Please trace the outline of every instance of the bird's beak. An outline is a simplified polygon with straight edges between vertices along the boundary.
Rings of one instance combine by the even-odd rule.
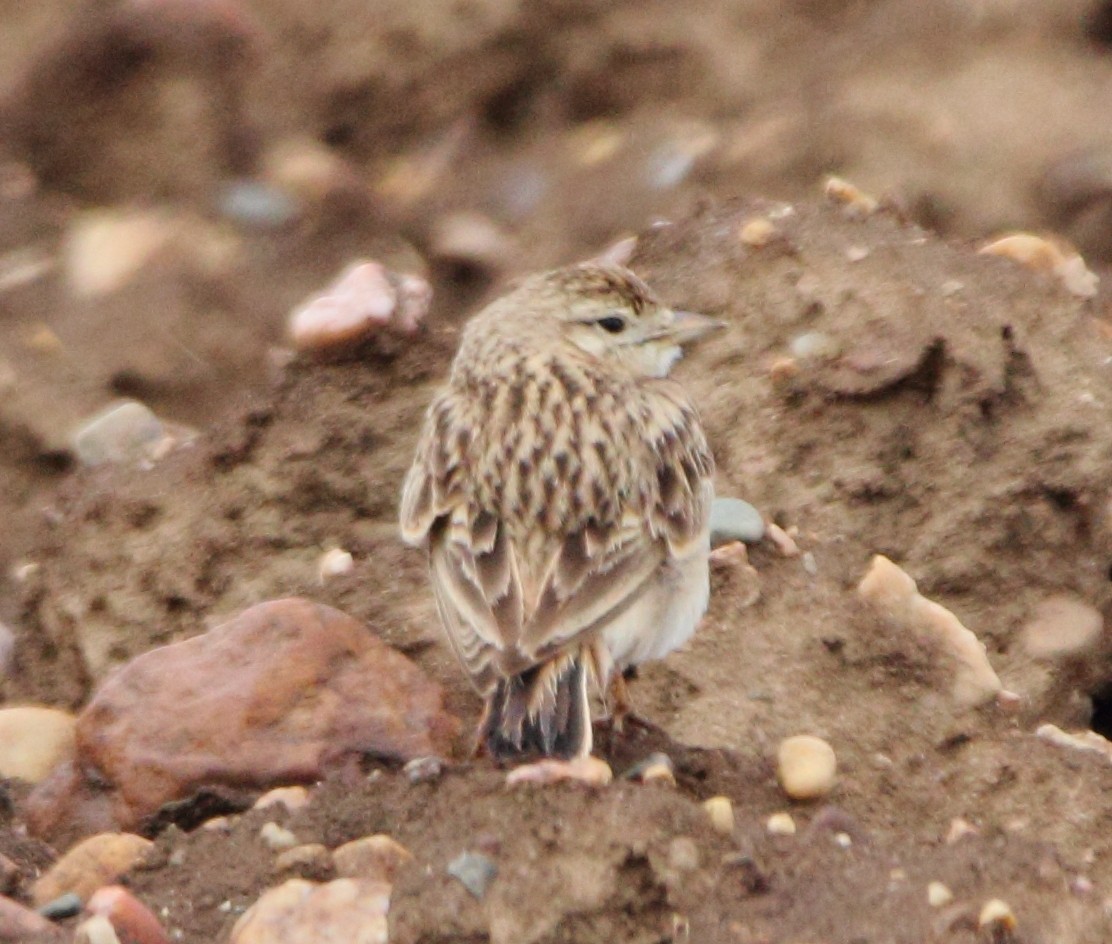
[[[727,327],[726,322],[703,315],[687,311],[677,310],[674,314],[674,319],[668,331],[669,337],[679,344],[691,343],[713,332]]]

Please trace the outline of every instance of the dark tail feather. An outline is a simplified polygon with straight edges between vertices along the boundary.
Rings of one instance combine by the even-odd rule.
[[[490,699],[480,734],[482,741],[493,758],[500,761],[536,754],[567,759],[590,752],[592,741],[591,719],[587,691],[587,674],[582,658],[577,655],[563,657],[499,682]]]

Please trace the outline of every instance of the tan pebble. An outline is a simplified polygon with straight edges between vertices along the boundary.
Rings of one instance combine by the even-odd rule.
[[[798,800],[814,799],[827,795],[833,788],[836,780],[837,762],[834,750],[825,740],[809,735],[800,735],[787,738],[781,742],[778,752],[778,774],[781,785],[788,796]]]
[[[789,813],[785,812],[778,812],[769,816],[766,822],[766,829],[770,834],[775,835],[791,836],[796,834],[797,829],[795,821]]]
[[[389,835],[379,834],[357,839],[344,844],[334,850],[332,856],[338,876],[371,879],[392,883],[398,871],[413,859],[412,853]]]
[[[800,375],[800,366],[798,360],[793,357],[778,357],[771,362],[768,369],[768,373],[770,381],[774,387],[782,387],[786,386]]]
[[[954,897],[952,892],[946,885],[939,881],[931,881],[927,887],[927,896],[928,904],[934,908],[940,908],[952,902]]]
[[[1007,258],[1034,271],[1054,275],[1071,294],[1085,298],[1095,296],[1099,282],[1098,277],[1088,269],[1080,255],[1069,245],[1058,239],[1048,239],[1028,233],[1015,233],[996,239],[979,249],[980,254],[992,255]]]
[[[1017,919],[1008,904],[999,899],[992,899],[985,903],[980,912],[978,920],[978,924],[981,929],[998,928],[1009,930],[1014,930],[1017,926]]]
[[[745,245],[756,248],[762,247],[768,244],[777,233],[775,225],[766,218],[758,217],[743,222],[739,229],[739,239]]]
[[[1057,595],[1044,600],[1035,606],[1032,617],[1024,626],[1021,632],[1021,642],[1028,655],[1040,659],[1051,659],[1080,655],[1092,650],[1101,639],[1103,632],[1103,618],[1101,612],[1084,601],[1071,596]]]
[[[842,832],[838,832],[833,835],[835,844],[844,849],[847,849],[851,847],[853,843],[852,837],[848,833]]]
[[[52,355],[61,352],[63,348],[62,342],[56,333],[49,326],[41,324],[32,327],[24,337],[24,344],[27,349],[37,354],[44,355]]]
[[[325,145],[310,138],[284,140],[275,145],[263,158],[263,176],[268,182],[305,200],[315,202],[324,199],[340,185],[348,181],[355,181],[355,176],[341,157]]]
[[[824,194],[830,202],[843,208],[847,215],[856,218],[868,216],[875,212],[879,206],[878,200],[842,178],[831,176],[826,179],[824,186]]]
[[[174,221],[164,213],[137,211],[93,210],[78,214],[66,235],[64,249],[64,262],[66,277],[72,291],[78,298],[93,298],[117,292],[130,282],[156,255],[170,244],[176,229]]]
[[[961,707],[974,707],[993,700],[1002,688],[1000,680],[990,664],[984,644],[947,609],[919,594],[914,579],[883,555],[875,555],[869,569],[858,586],[858,594],[891,622],[903,628],[935,639],[949,659],[952,672],[951,696]]]
[[[862,261],[868,257],[871,251],[868,247],[857,245],[847,247],[846,253],[845,253],[847,261],[854,263]]]
[[[276,851],[289,849],[299,844],[296,834],[272,821],[269,821],[262,826],[259,833],[260,838],[272,849]]]
[[[902,868],[898,867],[890,870],[889,875],[889,882],[894,885],[906,881],[908,877],[906,870]]]
[[[129,891],[121,886],[115,885],[100,888],[90,898],[86,906],[87,914],[106,917],[124,944],[169,944],[168,935],[152,911]]]
[[[568,134],[567,145],[573,160],[583,167],[591,167],[603,163],[616,155],[625,141],[625,132],[610,122],[595,120],[574,128]]]
[[[715,831],[724,835],[729,835],[733,833],[735,826],[735,819],[732,801],[727,796],[715,796],[704,801],[702,805],[708,816]]]
[[[83,840],[66,852],[32,887],[32,900],[36,906],[40,906],[71,891],[84,900],[99,888],[114,881],[139,863],[153,846],[149,840],[133,834],[123,833],[101,833]]]
[[[509,238],[497,224],[483,215],[472,212],[457,212],[444,217],[435,224],[430,239],[430,250],[433,257],[451,263],[462,263],[492,272],[502,270],[513,250]]]
[[[266,892],[236,921],[228,944],[302,944],[306,942],[343,941],[347,944],[388,944],[387,917],[391,886],[380,882],[340,877],[323,885],[294,878]]]
[[[318,563],[318,580],[322,585],[331,578],[349,573],[354,569],[354,561],[352,556],[348,551],[338,548],[332,548],[323,554]]]
[[[275,857],[274,870],[278,874],[295,873],[301,877],[317,880],[331,879],[335,871],[331,853],[323,844],[313,843],[300,845],[284,850]]]
[[[1112,761],[1112,742],[1092,730],[1073,732],[1067,732],[1050,723],[1045,723],[1036,728],[1036,736],[1040,739],[1059,747],[1101,754]]]
[[[568,781],[576,781],[596,786],[605,786],[613,780],[613,773],[608,764],[596,757],[589,756],[568,761],[562,761],[547,759],[519,767],[509,772],[506,778],[507,786],[525,783],[544,785]]]
[[[672,765],[661,763],[654,763],[649,765],[641,772],[640,779],[642,783],[651,783],[655,782],[662,783],[673,787],[677,786]]]
[[[94,915],[80,923],[75,930],[73,944],[123,944],[110,920],[105,915]]]
[[[951,845],[966,837],[979,835],[979,829],[960,816],[952,819],[945,838],[946,844]]]
[[[219,816],[208,819],[201,824],[201,828],[206,830],[213,831],[227,832],[231,830],[232,824],[232,820],[227,816]]]
[[[304,786],[296,785],[275,788],[263,794],[254,802],[253,809],[257,810],[279,805],[284,807],[291,812],[299,810],[306,806],[309,801],[309,792]]]
[[[1003,689],[997,693],[996,700],[997,707],[1003,712],[1007,714],[1018,714],[1021,710],[1023,706],[1023,697],[1018,693],[1008,690]]]
[[[766,527],[766,534],[782,556],[790,558],[799,557],[800,550],[794,538],[776,524],[769,521]]]
[[[51,708],[31,706],[0,709],[0,777],[19,779],[32,783],[39,783],[60,763],[72,759],[75,751],[75,718],[67,712]]]

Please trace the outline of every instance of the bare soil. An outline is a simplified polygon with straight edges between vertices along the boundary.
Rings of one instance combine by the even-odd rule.
[[[117,293],[94,302],[73,297],[60,269],[0,295],[0,477],[1,565],[37,564],[0,584],[0,616],[18,633],[15,666],[0,688],[5,700],[79,707],[110,668],[156,645],[195,634],[260,599],[303,593],[361,618],[445,685],[451,710],[470,720],[479,708],[440,636],[420,559],[395,537],[396,498],[423,409],[448,366],[463,318],[517,274],[593,254],[628,230],[641,234],[632,264],[670,303],[726,318],[731,330],[678,367],[701,407],[719,466],[718,494],[742,496],[796,536],[804,557],[785,558],[766,542],[749,552],[754,571],[716,567],[710,613],[689,649],[645,670],[632,690],[651,727],[599,739],[617,773],[658,749],[676,761],[678,788],[621,781],[608,789],[507,790],[500,772],[464,762],[424,785],[374,763],[334,773],[287,823],[303,841],[335,845],[371,832],[390,832],[416,855],[393,891],[392,942],[975,942],[983,902],[1007,899],[1025,944],[1107,941],[1112,935],[1112,767],[1103,756],[1061,749],[1033,736],[1039,723],[1086,728],[1112,680],[1112,645],[1073,660],[1034,661],[1018,636],[1039,601],[1064,592],[1085,599],[1112,625],[1112,325],[1106,298],[1075,299],[1052,278],[974,252],[975,241],[1004,226],[1057,229],[1079,242],[1094,266],[1111,257],[1099,159],[1110,142],[1099,105],[1112,89],[1098,6],[1087,4],[785,4],[438,3],[254,2],[247,25],[153,31],[150,18],[58,0],[3,14],[4,145],[38,182],[0,195],[0,254],[29,247],[59,261],[67,224],[90,205],[166,205],[207,220],[227,178],[256,173],[269,146],[298,135],[325,142],[344,158],[352,177],[284,228],[236,230],[242,250],[233,268],[203,273],[175,256],[160,259]],[[243,813],[227,834],[194,828],[221,804],[204,797],[153,825],[161,854],[128,882],[188,944],[224,940],[237,915],[277,879],[258,827],[274,814]],[[333,364],[274,358],[288,309],[358,254],[411,266],[426,258],[437,294],[426,332],[408,341],[379,339]],[[983,639],[1005,686],[1023,696],[1019,711],[957,709],[948,695],[947,661],[930,644],[884,622],[853,591],[874,553],[887,554]],[[202,434],[149,469],[78,469],[66,447],[73,423],[123,393]],[[839,786],[823,805],[790,804],[775,783],[775,745],[795,733],[818,733],[838,751]],[[459,208],[479,209],[506,229],[508,250],[496,261],[465,266],[436,257],[436,223]],[[0,809],[0,849],[33,875],[58,852],[22,835],[22,786],[9,784]],[[863,221],[817,199],[819,175],[832,170],[892,199]],[[481,903],[445,874],[446,864],[468,848],[489,855],[500,871]],[[714,834],[698,802],[718,793],[733,799],[738,827],[732,838]],[[835,354],[779,369],[793,338],[821,332]],[[315,563],[333,545],[352,552],[356,569],[321,586]],[[752,217],[773,219],[778,236],[756,249],[737,237]],[[767,834],[766,817],[789,808],[800,827],[794,838]],[[938,879],[955,892],[952,906],[930,908],[925,885]],[[956,816],[978,830],[952,845],[944,840]],[[60,343],[33,340],[45,325]]]

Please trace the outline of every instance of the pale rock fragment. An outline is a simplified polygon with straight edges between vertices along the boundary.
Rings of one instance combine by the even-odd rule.
[[[1076,732],[1068,732],[1050,723],[1046,723],[1039,726],[1036,730],[1036,736],[1056,746],[1104,755],[1106,759],[1112,761],[1112,742],[1093,731],[1089,730]]]
[[[867,573],[858,586],[858,594],[896,625],[936,639],[950,656],[953,666],[952,697],[962,707],[974,707],[994,699],[1003,687],[989,661],[984,644],[947,609],[919,594],[914,580],[888,558],[876,554]]]

